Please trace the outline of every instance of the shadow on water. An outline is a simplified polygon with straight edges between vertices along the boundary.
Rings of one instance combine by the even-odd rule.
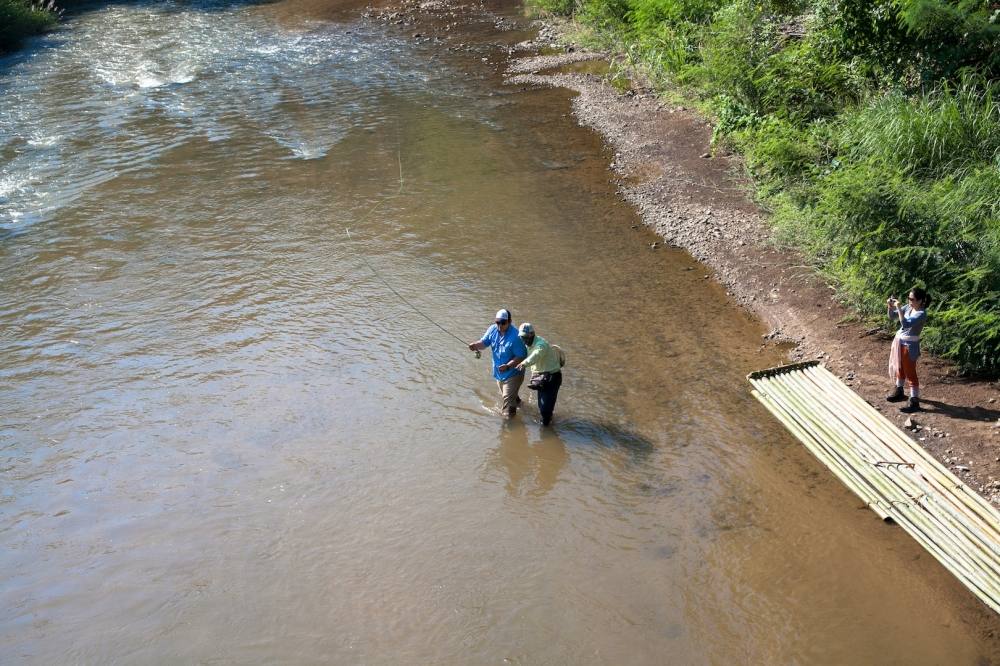
[[[582,417],[570,417],[563,420],[558,420],[553,424],[554,432],[571,446],[622,449],[635,458],[645,458],[654,451],[655,445],[650,439],[623,425],[607,422],[601,422]]]

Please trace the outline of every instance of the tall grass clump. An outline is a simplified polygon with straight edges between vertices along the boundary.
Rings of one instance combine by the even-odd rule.
[[[997,85],[986,82],[975,83],[966,81],[956,87],[945,83],[921,95],[908,96],[896,91],[875,98],[870,105],[858,112],[848,115],[841,138],[844,155],[855,158],[870,157],[919,177],[940,177],[983,163],[994,163],[1000,155],[1000,89]]]
[[[926,286],[936,298],[925,333],[927,348],[970,372],[1000,376],[1000,83],[1000,14],[990,0],[575,0],[558,6],[651,75],[650,79],[688,97],[716,119],[713,142],[724,142],[742,153],[762,204],[772,209],[778,238],[803,250],[839,287],[844,300],[868,316],[881,318],[885,297],[917,285]],[[557,3],[565,0],[527,0],[531,3]]]

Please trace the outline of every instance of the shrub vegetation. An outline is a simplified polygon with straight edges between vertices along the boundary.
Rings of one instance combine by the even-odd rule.
[[[927,348],[970,372],[992,376],[1000,375],[1000,82],[1000,7],[988,0],[528,0],[536,9],[573,17],[588,29],[590,38],[627,55],[627,63],[642,69],[653,81],[693,98],[716,120],[714,141],[722,141],[742,152],[762,203],[772,210],[778,238],[803,250],[840,286],[843,299],[868,317],[881,317],[888,294],[903,294],[913,286],[926,286],[935,298],[925,336]]]
[[[19,47],[22,41],[26,37],[40,33],[56,23],[58,17],[58,13],[51,4],[47,8],[40,5],[36,5],[26,0],[0,0],[0,54],[13,50]]]

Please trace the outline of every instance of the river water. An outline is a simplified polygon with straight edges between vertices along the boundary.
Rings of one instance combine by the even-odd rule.
[[[258,6],[197,1],[98,5],[0,65],[0,581],[0,660],[4,663],[365,663],[370,664],[987,663],[997,655],[996,621],[902,531],[879,523],[750,398],[744,374],[782,361],[777,349],[760,347],[762,330],[684,252],[659,249],[608,182],[608,155],[597,137],[571,121],[568,92],[504,87],[495,64],[525,32],[496,33],[489,15],[467,17],[458,36],[466,51],[413,39],[407,30],[358,17],[336,23],[286,3]],[[531,401],[512,422],[498,419],[487,359],[477,360],[454,338],[477,340],[501,306],[565,349],[569,359],[553,429],[542,429]]]

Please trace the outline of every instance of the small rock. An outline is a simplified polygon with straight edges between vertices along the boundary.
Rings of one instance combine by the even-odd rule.
[[[703,153],[700,157],[704,159],[708,159],[711,158],[711,154],[706,152],[707,153]]]
[[[960,472],[969,472],[970,468],[966,466],[962,465],[957,465],[956,464],[955,469]]]
[[[904,422],[903,426],[910,429],[915,430],[917,426],[916,422],[911,418],[907,418]]]

